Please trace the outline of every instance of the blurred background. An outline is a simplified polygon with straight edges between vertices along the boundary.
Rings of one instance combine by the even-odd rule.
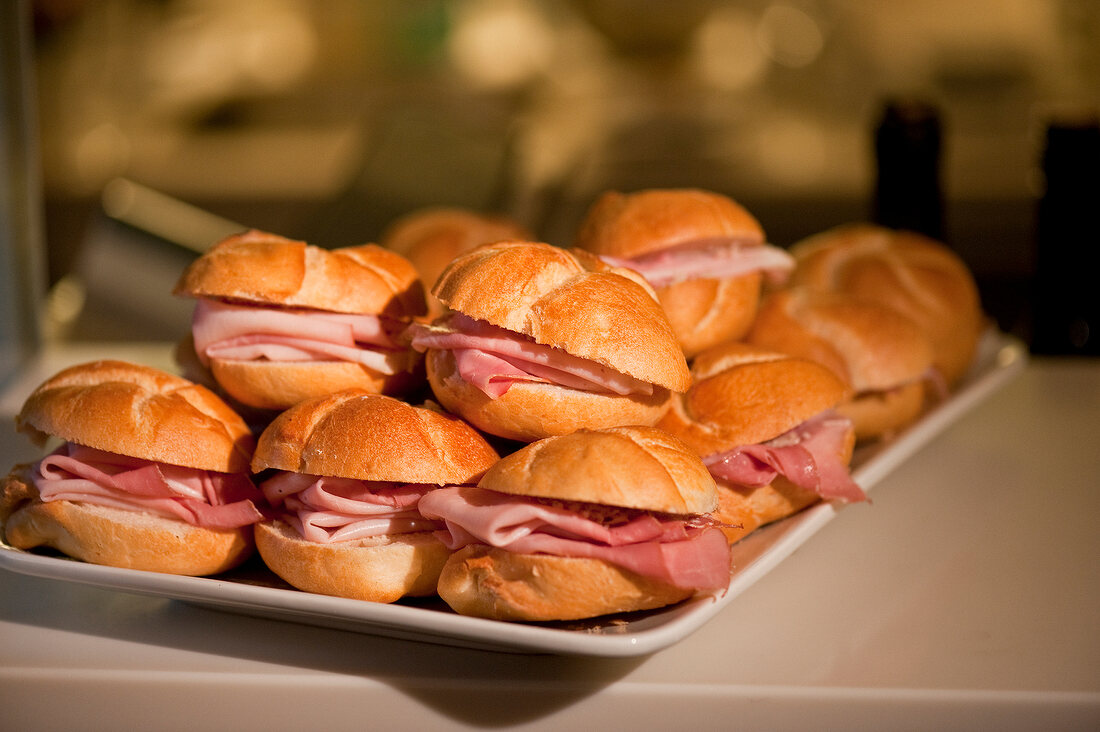
[[[973,267],[986,309],[1001,327],[1046,352],[1096,353],[1095,293],[1087,280],[1069,280],[1099,243],[1096,227],[1042,234],[1038,213],[1048,189],[1050,125],[1071,130],[1062,157],[1092,207],[1100,168],[1090,162],[1100,93],[1100,4],[1089,0],[387,0],[36,0],[29,2],[30,52],[26,59],[41,180],[47,338],[175,341],[186,329],[191,305],[168,294],[183,266],[220,235],[251,226],[328,247],[371,242],[398,215],[429,205],[454,205],[509,214],[551,243],[567,245],[585,209],[602,190],[697,186],[731,195],[758,216],[771,242],[782,247],[839,223],[876,217],[876,193],[888,173],[928,201],[939,233]],[[1043,346],[1035,301],[1049,292],[1080,291],[1068,308],[1082,310],[1072,333]],[[875,147],[890,132],[917,157],[903,164]]]

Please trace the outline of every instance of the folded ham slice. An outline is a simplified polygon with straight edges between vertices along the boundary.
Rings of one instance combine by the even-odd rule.
[[[34,483],[43,502],[64,500],[146,512],[182,520],[202,528],[225,529],[247,526],[263,519],[263,496],[247,475],[218,473],[132,458],[71,443],[67,443],[40,461],[33,468]]]
[[[289,308],[257,307],[233,304],[202,298],[197,301],[192,320],[192,331],[196,353],[203,364],[208,366],[210,359],[290,361],[345,361],[358,363],[380,374],[390,375],[409,369],[413,355],[390,333],[384,320],[376,315],[338,313]]]
[[[623,395],[638,394],[649,395],[653,393],[653,385],[593,361],[575,356],[557,348],[537,343],[529,337],[458,313],[453,313],[431,325],[414,324],[405,332],[413,349],[423,352],[429,349],[452,350],[461,379],[474,385],[491,398],[499,398],[516,382],[553,384],[579,390]]]
[[[629,268],[639,273],[655,288],[663,287],[680,281],[698,278],[722,279],[742,276],[760,270],[775,282],[782,282],[794,267],[794,258],[783,249],[746,239],[718,237],[697,241],[627,259],[601,255],[600,259],[613,266]]]
[[[767,442],[739,447],[705,457],[704,462],[713,475],[735,484],[752,487],[768,485],[780,474],[799,487],[817,494],[826,499],[837,499],[847,502],[865,501],[867,497],[860,487],[851,479],[847,465],[841,459],[844,441],[851,428],[850,421],[846,418],[826,412]]]
[[[442,524],[425,519],[416,508],[423,495],[436,489],[435,485],[405,484],[320,476],[282,471],[259,486],[271,504],[284,509],[283,519],[297,530],[304,539],[318,543],[331,543],[379,536],[438,530]]]
[[[549,554],[559,556],[599,559],[684,589],[719,589],[728,587],[730,575],[730,549],[724,536],[707,517],[694,517],[688,520],[660,516],[648,513],[599,507],[603,516],[591,518],[566,505],[540,502],[526,497],[508,495],[474,486],[463,486],[436,490],[421,499],[419,509],[424,516],[444,521],[446,529],[436,534],[452,551],[468,544],[485,544],[521,554]]]

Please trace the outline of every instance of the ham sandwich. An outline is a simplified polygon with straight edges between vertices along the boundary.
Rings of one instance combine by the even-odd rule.
[[[472,544],[483,544],[519,554],[545,554],[554,556],[598,559],[680,588],[691,589],[723,589],[729,584],[729,547],[722,533],[715,528],[712,520],[703,516],[684,518],[607,506],[557,501],[542,501],[529,497],[509,495],[478,487],[466,486],[436,490],[421,500],[420,509],[425,516],[445,522],[446,528],[435,535],[453,551]]]

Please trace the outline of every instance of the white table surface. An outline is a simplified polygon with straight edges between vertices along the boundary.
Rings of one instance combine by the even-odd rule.
[[[0,728],[13,730],[232,729],[238,730],[447,729],[1100,729],[1100,361],[1039,359],[874,486],[872,504],[847,507],[784,562],[738,597],[708,624],[673,646],[646,657],[618,659],[511,654],[453,648],[225,613],[178,602],[0,571]],[[0,418],[7,422],[38,378],[68,363],[111,354],[159,366],[170,364],[169,346],[90,345],[52,350],[27,378],[9,385],[0,399]],[[36,455],[25,439],[6,428],[0,435],[0,458],[7,464]]]

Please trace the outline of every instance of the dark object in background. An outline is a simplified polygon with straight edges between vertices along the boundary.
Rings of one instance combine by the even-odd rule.
[[[1095,221],[1096,209],[1100,201],[1100,117],[1093,116],[1079,120],[1053,122],[1048,127],[1042,161],[1045,189],[1038,207],[1036,271],[1033,304],[1033,333],[1031,351],[1044,354],[1100,355],[1100,301],[1094,263],[1100,247],[1100,232]]]
[[[885,106],[875,131],[876,177],[872,218],[877,223],[891,228],[917,231],[940,241],[944,241],[943,200],[940,177],[941,140],[942,136],[939,113],[933,105],[914,100],[889,101]]]

